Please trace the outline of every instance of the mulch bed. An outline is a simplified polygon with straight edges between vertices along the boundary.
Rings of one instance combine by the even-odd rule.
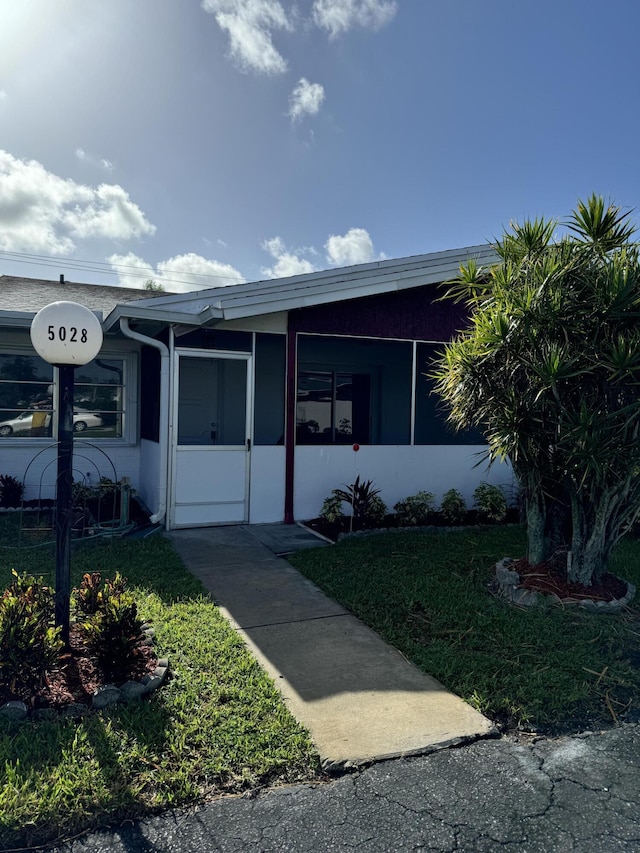
[[[525,559],[521,559],[509,565],[510,569],[518,573],[520,577],[520,586],[531,591],[547,594],[555,594],[561,601],[599,600],[608,602],[621,599],[627,594],[627,584],[619,578],[609,573],[605,573],[598,584],[588,587],[581,584],[568,582],[561,571],[550,562],[546,562],[533,566]]]
[[[337,522],[328,522],[323,518],[320,517],[304,522],[306,526],[325,536],[332,541],[336,542],[340,534],[365,530],[377,529],[370,524],[364,524],[358,519],[354,519],[352,527],[348,516]],[[425,526],[434,527],[468,526],[483,525],[492,525],[497,523],[488,520],[475,510],[470,510],[465,513],[464,519],[458,524],[453,524],[445,519],[439,512],[431,513],[425,521]],[[395,514],[388,514],[379,526],[383,529],[392,529],[400,527]],[[518,509],[509,508],[504,523],[517,523],[519,519]]]
[[[9,685],[0,682],[0,706],[11,700],[19,700],[24,702],[32,709],[48,708],[59,709],[71,703],[90,705],[92,696],[96,689],[106,684],[121,684],[128,680],[140,680],[144,675],[152,673],[157,665],[157,657],[154,649],[143,636],[136,645],[130,663],[116,671],[107,673],[102,670],[96,657],[87,647],[81,627],[77,625],[70,625],[70,652],[61,656],[57,667],[47,674],[44,684],[31,689],[12,691]]]

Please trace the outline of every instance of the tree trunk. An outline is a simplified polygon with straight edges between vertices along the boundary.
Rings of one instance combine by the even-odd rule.
[[[553,493],[550,487],[545,489],[539,488],[527,495],[526,502],[528,553],[527,557],[530,564],[535,565],[550,560],[561,561],[564,570],[565,556],[571,541],[571,512],[568,499],[558,484],[553,484]]]
[[[567,580],[589,587],[598,582],[606,570],[612,548],[618,537],[612,534],[608,524],[612,510],[609,501],[603,498],[595,506],[592,499],[586,501],[583,495],[574,493],[571,498],[572,530],[571,556],[567,566]]]
[[[545,522],[546,516],[544,502],[539,494],[533,494],[526,497],[527,543],[527,559],[532,566],[542,562],[546,559],[546,549]]]

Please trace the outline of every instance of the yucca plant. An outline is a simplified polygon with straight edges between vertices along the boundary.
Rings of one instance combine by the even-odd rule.
[[[480,427],[486,436],[489,460],[510,460],[526,502],[529,561],[535,564],[555,557],[571,580],[591,586],[606,570],[613,547],[640,514],[640,260],[628,214],[595,195],[579,203],[567,222],[567,233],[556,240],[557,222],[541,219],[513,225],[494,246],[501,261],[487,270],[472,262],[463,267],[448,296],[466,302],[470,316],[469,327],[444,349],[435,370],[436,387],[449,409],[449,419],[456,428]]]

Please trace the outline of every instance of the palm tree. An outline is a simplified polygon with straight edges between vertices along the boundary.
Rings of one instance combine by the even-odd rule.
[[[565,567],[568,579],[587,585],[595,583],[605,571],[613,547],[640,515],[640,265],[637,247],[631,240],[635,228],[628,222],[629,215],[595,195],[577,205],[567,223],[567,233],[555,241],[556,221],[541,219],[513,225],[494,246],[501,261],[487,270],[469,262],[446,295],[467,303],[471,324],[441,353],[435,372],[436,388],[448,406],[450,421],[458,428],[481,427],[487,439],[489,460],[509,459],[522,490],[526,508],[529,561],[534,564],[551,559]]]

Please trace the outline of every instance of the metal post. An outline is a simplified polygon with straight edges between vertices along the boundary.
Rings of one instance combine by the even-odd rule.
[[[58,446],[56,504],[56,560],[55,625],[61,627],[61,637],[67,649],[69,646],[70,604],[70,553],[72,502],[73,413],[74,379],[74,366],[61,363],[58,367]]]

